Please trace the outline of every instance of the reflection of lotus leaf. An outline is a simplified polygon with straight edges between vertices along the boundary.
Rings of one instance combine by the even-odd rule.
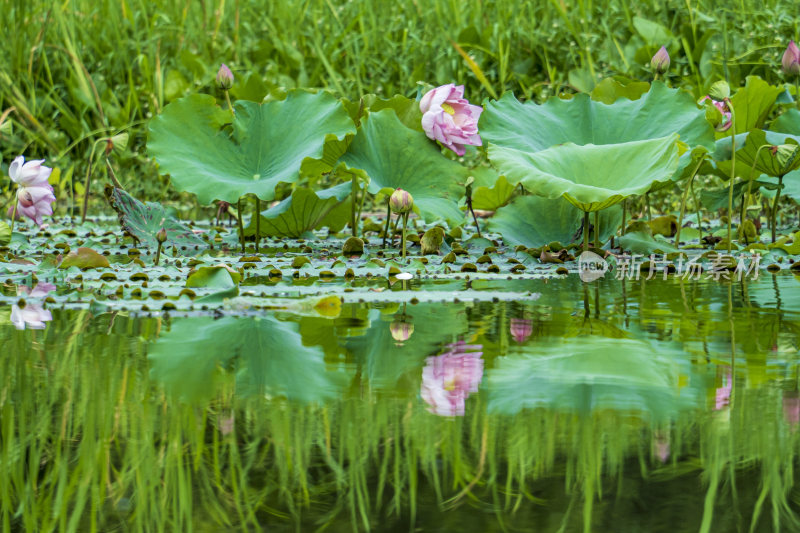
[[[691,398],[680,394],[678,357],[683,353],[660,344],[656,347],[646,341],[627,339],[611,339],[589,336],[547,346],[524,345],[522,354],[499,360],[495,369],[489,371],[489,408],[496,412],[513,414],[527,408],[560,408],[587,413],[598,408],[630,412],[647,412],[656,417],[665,417],[691,404]]]
[[[188,399],[204,398],[215,393],[213,386],[219,367],[232,368],[236,373],[238,392],[243,395],[266,393],[306,402],[322,401],[338,393],[342,376],[326,370],[322,352],[318,347],[304,347],[295,323],[279,321],[270,315],[261,318],[241,319],[226,317],[216,320],[209,317],[189,318],[173,322],[171,330],[159,338],[149,349],[152,375],[164,382],[169,390]]]

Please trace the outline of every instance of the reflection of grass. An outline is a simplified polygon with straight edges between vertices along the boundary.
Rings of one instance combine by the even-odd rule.
[[[294,521],[304,532],[328,523],[331,530],[382,529],[405,524],[433,530],[463,523],[489,532],[542,525],[541,530],[580,530],[583,524],[597,531],[614,530],[614,525],[669,524],[672,532],[679,517],[688,531],[717,531],[743,528],[794,527],[797,495],[793,471],[800,435],[783,421],[780,390],[736,388],[733,410],[706,414],[691,413],[655,428],[636,414],[602,410],[585,417],[542,410],[527,411],[513,417],[486,417],[484,392],[470,397],[464,419],[442,419],[426,413],[412,382],[410,393],[374,396],[367,385],[354,386],[347,397],[322,406],[304,407],[258,397],[234,402],[231,381],[223,382],[213,401],[203,408],[169,400],[149,381],[142,340],[152,337],[161,326],[156,319],[135,320],[106,314],[93,319],[87,312],[58,315],[45,331],[18,332],[5,325],[0,330],[0,521],[4,530],[47,531],[172,531],[275,528],[290,530]],[[663,466],[654,456],[650,441],[654,431],[669,435],[671,456]],[[234,411],[235,432],[223,436],[218,425]]]

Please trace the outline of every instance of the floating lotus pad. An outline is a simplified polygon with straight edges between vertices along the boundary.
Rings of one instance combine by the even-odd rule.
[[[196,194],[200,203],[207,204],[216,199],[234,203],[243,195],[253,193],[263,200],[272,200],[278,182],[295,182],[305,159],[322,159],[324,142],[355,134],[355,125],[339,101],[329,94],[292,91],[285,100],[262,103],[239,101],[234,104],[235,116],[219,107],[213,97],[206,95],[194,95],[171,102],[151,123],[148,150],[158,164],[162,173],[169,174],[176,188]]]

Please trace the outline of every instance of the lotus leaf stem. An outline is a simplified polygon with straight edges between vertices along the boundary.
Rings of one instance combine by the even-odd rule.
[[[783,176],[778,176],[778,186],[771,211],[771,233],[772,243],[776,243],[776,231],[777,213],[778,205],[781,193]]]
[[[259,253],[260,249],[260,217],[260,199],[254,195],[255,207],[255,211],[254,215],[256,219],[255,249],[256,253]]]
[[[157,251],[156,256],[154,261],[154,265],[157,266],[159,265],[161,252],[163,244],[160,240],[157,244]]]
[[[387,209],[386,222],[384,230],[383,243],[382,247],[385,249],[386,247],[386,240],[388,235],[391,219],[391,215],[390,198],[387,198]]]
[[[727,252],[730,253],[732,249],[732,227],[733,205],[733,189],[735,178],[736,147],[735,134],[736,130],[735,117],[735,111],[729,98],[725,98],[725,102],[731,113],[731,139],[732,145],[731,174],[730,179],[728,201],[727,243]]]
[[[354,173],[351,178],[351,219],[350,223],[351,227],[351,232],[353,237],[357,237],[358,235],[356,215],[356,211],[357,191],[358,190],[357,183],[357,179]]]
[[[403,213],[403,222],[402,245],[402,258],[405,262],[406,256],[406,236],[407,224],[409,216],[408,212]]]
[[[795,102],[798,109],[800,109],[800,76],[795,76]]]
[[[359,203],[356,220],[359,221],[361,220],[361,216],[367,195],[366,187],[363,193],[362,193],[360,202]]]
[[[598,209],[595,213],[594,236],[595,243],[595,247],[599,249],[601,245],[600,236],[600,215],[599,217],[600,212]]]
[[[589,211],[584,211],[584,221],[583,225],[584,241],[583,251],[588,250],[589,246]]]
[[[701,240],[702,238],[702,220],[701,213],[702,207],[697,198],[693,184],[691,181],[690,185],[691,193],[695,205],[699,234]]]
[[[645,193],[645,203],[647,212],[647,216],[648,222],[652,222],[652,216],[650,200],[649,192]]]
[[[688,184],[682,196],[681,205],[675,239],[675,246],[679,246],[681,231],[685,214],[685,210],[689,192],[692,187],[693,181],[701,165],[705,158],[701,157],[691,175],[690,176]]]
[[[241,246],[242,253],[246,252],[245,251],[245,241],[243,221],[243,203],[241,198],[239,198],[237,206],[237,215]]]
[[[760,146],[757,151],[754,160],[748,179],[748,187],[747,192],[743,197],[740,219],[740,226],[744,227],[744,225],[746,218],[746,211],[750,201],[753,180],[755,170],[761,150],[765,148],[768,148],[772,145],[766,144]],[[748,244],[748,240],[745,227],[743,230],[743,234],[745,239],[745,243]]]
[[[18,201],[14,198],[12,199],[13,203],[12,215],[11,219],[10,232],[13,234],[14,227],[17,216],[17,211]]]
[[[623,198],[622,205],[622,218],[621,235],[625,235],[626,224],[627,204],[627,200]]]

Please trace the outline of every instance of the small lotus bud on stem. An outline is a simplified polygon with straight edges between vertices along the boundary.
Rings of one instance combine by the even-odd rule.
[[[216,81],[218,88],[224,91],[229,110],[233,113],[234,112],[229,95],[229,90],[233,85],[234,81],[234,77],[230,69],[223,62],[216,76]]]
[[[663,45],[651,59],[651,67],[653,70],[655,75],[654,79],[658,79],[660,75],[663,75],[668,69],[670,65],[670,58],[666,49]]]
[[[217,85],[221,90],[228,91],[233,85],[234,81],[234,77],[229,67],[223,63],[219,69],[216,78]]]
[[[163,244],[167,239],[167,233],[165,228],[161,228],[156,234],[156,239],[158,243],[157,252],[154,264],[157,266],[159,265],[160,257]]]
[[[394,213],[401,214],[408,213],[413,208],[413,197],[409,192],[399,188],[393,192],[390,198],[390,208]]]

